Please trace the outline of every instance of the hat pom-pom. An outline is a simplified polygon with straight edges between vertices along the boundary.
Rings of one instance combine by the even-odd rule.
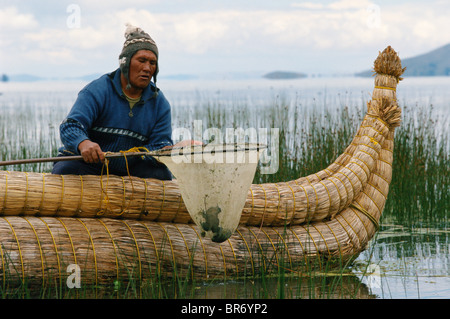
[[[134,26],[129,23],[126,23],[125,37],[127,39],[135,33],[140,33],[144,31],[138,27]]]

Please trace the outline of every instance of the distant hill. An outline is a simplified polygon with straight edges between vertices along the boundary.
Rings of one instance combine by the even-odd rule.
[[[273,71],[275,72],[268,73],[262,76],[265,78],[270,79],[292,79],[303,78],[307,76],[306,74],[299,73],[293,72],[277,71]]]
[[[403,76],[450,76],[450,43],[444,46],[430,52],[414,57],[410,58],[402,59],[402,66],[407,68]],[[367,70],[354,75],[364,77],[368,76],[372,76],[373,73],[372,70]]]

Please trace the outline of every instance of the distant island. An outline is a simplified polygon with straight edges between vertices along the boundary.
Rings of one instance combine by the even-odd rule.
[[[264,75],[263,74],[263,78],[272,79],[295,79],[307,77],[307,75],[302,73],[291,72],[281,71],[276,71],[268,73]]]
[[[444,46],[430,52],[414,57],[410,58],[402,59],[402,66],[407,68],[404,74],[405,77],[410,76],[450,76],[450,43]],[[373,72],[371,70],[367,70],[354,75],[364,77],[372,76]]]

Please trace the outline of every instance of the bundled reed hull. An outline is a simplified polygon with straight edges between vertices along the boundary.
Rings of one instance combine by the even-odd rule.
[[[0,210],[2,215],[11,216],[20,214],[26,216],[101,217],[136,219],[160,222],[189,223],[192,221],[183,201],[176,181],[164,181],[132,177],[56,175],[42,173],[10,172],[0,172]],[[359,195],[369,180],[370,173],[374,170],[380,154],[387,151],[380,146],[388,129],[373,121],[373,116],[366,116],[353,141],[341,156],[327,168],[312,175],[288,182],[259,184],[251,185],[239,224],[247,226],[274,226],[295,225],[323,220],[333,217],[352,203]],[[390,181],[390,171],[380,173]],[[393,151],[389,151],[383,155],[388,161]]]
[[[344,264],[359,254],[378,229],[378,224],[388,193],[392,170],[394,129],[400,123],[400,110],[396,102],[395,91],[399,77],[398,73],[389,74],[377,72],[377,65],[385,65],[395,53],[389,46],[380,56],[375,65],[377,75],[373,98],[368,104],[368,112],[351,144],[337,160],[325,169],[315,174],[285,183],[252,185],[248,193],[239,228],[227,241],[218,244],[200,236],[185,207],[176,182],[113,176],[66,176],[19,172],[0,172],[0,230],[1,264],[0,275],[4,285],[10,281],[34,282],[44,285],[55,283],[64,284],[70,274],[66,267],[75,264],[79,266],[82,282],[86,284],[129,279],[132,272],[134,278],[144,281],[163,275],[173,276],[184,275],[201,278],[231,277],[276,272],[281,268],[289,272],[301,272],[329,261]]]

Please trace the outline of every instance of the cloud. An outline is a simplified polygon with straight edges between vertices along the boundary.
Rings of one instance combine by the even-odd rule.
[[[302,2],[298,3],[292,3],[291,6],[293,7],[305,9],[324,9],[325,7],[325,5],[320,3],[306,2]]]
[[[154,38],[166,60],[166,67],[171,70],[184,68],[187,73],[191,63],[206,68],[225,67],[223,61],[237,61],[249,57],[242,65],[254,68],[276,56],[281,63],[302,61],[307,56],[323,56],[331,60],[339,54],[352,56],[374,51],[374,55],[388,45],[411,55],[425,52],[450,41],[450,35],[442,30],[450,30],[450,21],[445,13],[449,8],[447,2],[439,0],[433,3],[416,2],[412,5],[390,3],[378,5],[368,0],[339,0],[327,3],[305,2],[295,2],[290,6],[273,10],[240,8],[236,5],[233,9],[219,8],[197,10],[190,5],[189,10],[183,10],[184,1],[178,2],[179,8],[169,10],[164,1],[154,0],[150,3],[143,0],[137,0],[142,7],[125,5],[122,1],[103,1],[102,3],[79,0],[80,25],[71,25],[67,20],[72,12],[66,12],[64,5],[53,22],[40,20],[39,10],[35,8],[31,13],[13,6],[0,9],[0,42],[2,46],[0,57],[5,66],[12,68],[26,67],[26,60],[31,59],[30,66],[36,68],[39,64],[48,69],[66,59],[71,65],[90,66],[89,73],[94,68],[104,68],[106,63],[115,66],[124,40],[125,23],[129,22],[142,28]]]
[[[38,28],[39,24],[35,18],[32,14],[20,13],[18,9],[15,7],[10,6],[2,9],[0,9],[0,44],[2,48],[2,51],[15,45],[20,38],[22,33],[24,32]]]
[[[11,30],[24,30],[32,28],[36,28],[39,24],[35,18],[32,14],[20,13],[16,7],[11,6],[1,9],[0,10],[0,27],[2,30],[2,34],[3,34]]]
[[[291,4],[292,8],[293,7],[305,9],[312,10],[349,10],[365,8],[372,3],[368,0],[338,0],[340,1],[335,1],[328,4],[324,4],[315,2],[301,2],[297,3],[297,2]]]
[[[364,9],[368,7],[368,6],[372,4],[372,2],[367,0],[342,0],[330,3],[327,7],[334,10],[345,10],[360,9]]]

